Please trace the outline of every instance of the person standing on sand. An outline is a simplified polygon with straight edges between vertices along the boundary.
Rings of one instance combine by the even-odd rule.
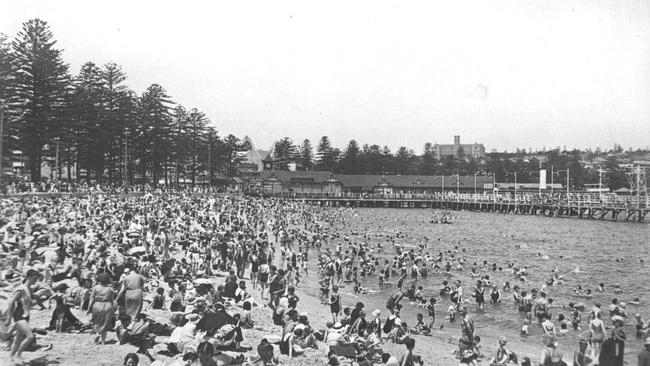
[[[8,307],[6,311],[6,325],[8,328],[12,320],[15,322],[15,328],[16,332],[14,336],[13,342],[10,348],[10,356],[11,360],[21,365],[23,361],[21,357],[22,352],[36,339],[32,331],[29,323],[30,317],[30,310],[32,303],[32,297],[31,286],[42,278],[38,271],[31,269],[27,272],[22,285],[18,286],[14,291],[11,298],[8,303]]]
[[[398,290],[389,297],[386,304],[386,308],[392,313],[390,314],[394,314],[395,310],[395,309],[399,304],[404,295],[401,290]]]
[[[124,299],[124,313],[128,314],[132,319],[136,319],[142,310],[143,300],[144,277],[136,272],[135,269],[131,269],[128,275],[124,278],[118,298],[123,297]]]
[[[114,291],[110,283],[110,277],[105,273],[100,273],[97,277],[97,283],[92,290],[89,305],[88,313],[92,313],[92,320],[94,328],[94,332],[98,334],[96,342],[104,346],[105,342],[106,334],[111,323],[115,312],[114,295]]]
[[[330,309],[332,314],[333,320],[336,323],[341,310],[341,297],[339,293],[338,292],[339,289],[337,285],[332,286],[332,291],[328,304],[330,305]]]

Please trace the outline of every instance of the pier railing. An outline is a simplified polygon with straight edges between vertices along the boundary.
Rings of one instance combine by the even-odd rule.
[[[462,193],[458,194],[449,192],[428,194],[410,193],[392,193],[388,194],[376,193],[296,192],[278,192],[274,193],[265,193],[264,196],[292,199],[314,199],[365,200],[382,200],[437,201],[479,203],[489,203],[533,205],[551,205],[575,207],[624,208],[648,208],[648,200],[644,196],[639,200],[633,196],[620,196],[612,194],[585,193],[539,194],[525,193],[515,195],[511,193],[482,193],[478,194],[468,193]]]

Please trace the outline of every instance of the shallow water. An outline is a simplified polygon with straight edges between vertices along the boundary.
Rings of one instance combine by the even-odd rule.
[[[368,242],[373,248],[380,242],[386,251],[381,257],[391,257],[396,253],[392,241],[408,248],[427,243],[427,250],[434,256],[439,252],[459,246],[460,255],[468,259],[464,272],[457,271],[454,263],[451,277],[441,274],[430,274],[428,278],[417,283],[424,286],[425,294],[440,299],[438,288],[443,280],[462,280],[467,299],[477,279],[467,275],[474,261],[480,265],[484,260],[505,267],[507,262],[513,262],[516,267],[527,266],[530,274],[526,283],[518,282],[509,273],[479,270],[480,274],[489,274],[493,283],[502,284],[506,280],[527,290],[540,287],[550,277],[556,265],[566,281],[563,286],[549,288],[549,296],[558,304],[583,302],[589,310],[595,302],[601,302],[604,312],[614,296],[625,302],[639,296],[642,304],[626,306],[630,316],[626,322],[627,339],[633,339],[635,334],[633,314],[639,312],[649,319],[650,289],[648,282],[650,271],[650,225],[646,224],[499,214],[466,212],[451,212],[457,217],[452,225],[428,223],[434,214],[440,215],[440,211],[412,209],[357,209],[346,213],[345,225],[332,229],[343,235],[348,235],[351,241],[364,241],[364,232],[370,235]],[[503,294],[503,302],[495,306],[487,303],[484,311],[478,311],[473,300],[467,304],[479,328],[495,330],[513,336],[518,335],[521,321],[512,301],[512,292]],[[367,314],[377,307],[386,317],[385,300],[396,289],[388,288],[373,294],[354,296],[350,285],[342,290],[346,304],[351,306],[358,300],[365,301]],[[410,324],[414,324],[415,314],[424,310],[405,303],[402,315]],[[437,317],[436,324],[441,325],[450,302],[447,298],[436,306]],[[575,296],[573,289],[578,283],[585,289],[590,288],[595,293],[592,299]],[[361,281],[364,287],[378,290],[377,276],[373,275]],[[553,308],[553,319],[559,332],[557,316],[562,310]],[[619,284],[624,293],[614,294],[612,290],[614,284]],[[338,243],[343,243],[343,250],[347,247],[341,238],[329,241],[332,247]],[[599,282],[604,282],[606,291],[602,293],[596,291]],[[572,332],[565,342],[573,342],[579,333]],[[578,266],[583,273],[577,274],[570,272]],[[583,329],[586,329],[586,311],[583,315]],[[403,287],[407,288],[414,282],[406,280]],[[532,334],[542,332],[531,325]],[[393,285],[398,279],[391,277]]]

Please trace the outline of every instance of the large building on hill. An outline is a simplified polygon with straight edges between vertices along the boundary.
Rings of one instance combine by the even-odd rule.
[[[454,138],[454,144],[435,144],[433,148],[436,159],[441,159],[444,157],[463,158],[467,158],[471,157],[477,159],[485,158],[485,148],[483,144],[476,143],[472,144],[460,144],[460,136],[456,135]]]

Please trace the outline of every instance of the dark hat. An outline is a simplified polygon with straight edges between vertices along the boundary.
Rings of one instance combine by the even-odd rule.
[[[363,308],[365,306],[363,302],[357,302],[356,305],[357,308]]]

